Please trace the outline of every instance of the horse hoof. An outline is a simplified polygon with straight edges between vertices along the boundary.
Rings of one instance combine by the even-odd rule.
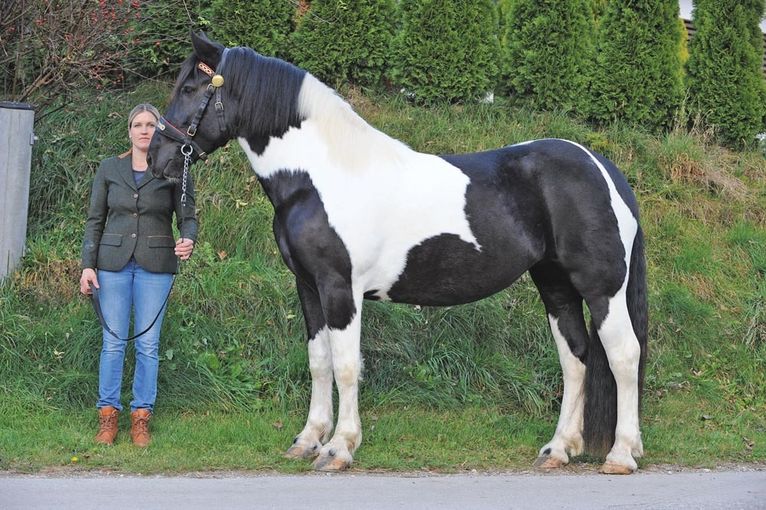
[[[340,456],[321,456],[315,460],[313,465],[315,470],[325,472],[338,472],[343,471],[349,468],[351,464],[351,460],[346,459]]]
[[[284,458],[295,459],[311,459],[315,457],[319,454],[319,447],[315,446],[311,448],[300,445],[292,445],[284,454]]]
[[[606,461],[602,466],[599,471],[604,474],[619,475],[628,475],[634,473],[635,469],[629,466],[622,465]]]
[[[544,470],[558,469],[562,467],[565,463],[560,459],[554,457],[548,456],[539,456],[535,461],[533,465],[534,468]]]

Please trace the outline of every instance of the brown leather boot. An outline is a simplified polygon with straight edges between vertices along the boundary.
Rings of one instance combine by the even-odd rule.
[[[140,447],[144,447],[148,446],[151,440],[151,436],[149,432],[148,423],[151,417],[151,411],[148,409],[137,409],[131,413],[131,437],[134,445]]]
[[[115,408],[111,406],[106,406],[98,409],[99,423],[99,430],[95,438],[96,443],[107,445],[112,445],[118,433],[118,419],[119,411]]]

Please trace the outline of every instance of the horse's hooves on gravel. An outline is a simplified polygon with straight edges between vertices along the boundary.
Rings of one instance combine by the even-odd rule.
[[[565,463],[560,459],[545,455],[537,458],[533,464],[534,468],[544,470],[557,469],[561,468]]]
[[[610,462],[605,462],[600,469],[600,472],[604,474],[621,475],[627,475],[632,474],[635,470],[628,466],[617,464]]]
[[[339,456],[323,456],[316,459],[313,465],[315,470],[326,472],[337,472],[345,470],[349,468],[352,462]]]
[[[304,446],[294,445],[284,453],[284,458],[297,459],[309,459],[313,458],[317,456],[319,452],[319,448],[308,448]]]

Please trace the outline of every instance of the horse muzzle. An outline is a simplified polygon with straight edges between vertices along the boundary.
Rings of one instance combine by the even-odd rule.
[[[182,171],[182,165],[183,157],[179,151],[179,146],[174,143],[168,143],[161,139],[155,135],[150,145],[147,156],[147,164],[154,177],[162,179],[167,178],[169,179],[180,178]]]

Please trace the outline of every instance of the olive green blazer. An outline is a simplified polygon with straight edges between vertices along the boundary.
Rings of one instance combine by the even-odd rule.
[[[176,184],[168,180],[155,178],[148,170],[137,185],[132,172],[132,160],[128,154],[103,160],[96,173],[93,183],[82,248],[82,268],[94,268],[119,272],[133,256],[141,267],[150,272],[177,273],[178,262],[174,252],[175,242],[172,229],[172,216],[174,212],[181,237],[196,240],[197,224],[195,213],[194,190],[190,175],[187,184],[185,209],[181,205],[181,183]]]

